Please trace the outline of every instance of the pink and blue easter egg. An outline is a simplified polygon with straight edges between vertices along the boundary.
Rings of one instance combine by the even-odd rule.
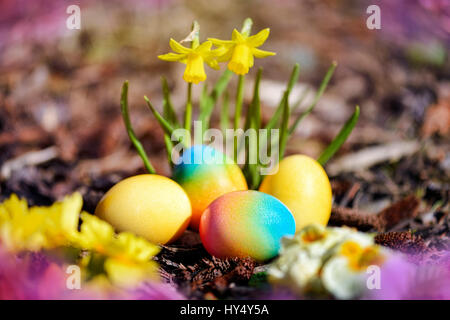
[[[250,257],[260,261],[271,259],[278,254],[280,247],[280,241],[283,236],[290,236],[294,235],[296,228],[294,217],[287,207],[280,201],[272,196],[258,191],[248,190],[228,193],[222,196],[211,203],[202,215],[200,223],[200,236],[205,249],[212,255],[220,258],[233,257]]]
[[[184,151],[173,170],[173,179],[180,184],[187,194],[190,200],[192,208],[192,216],[190,226],[193,230],[198,230],[201,216],[204,211],[211,202],[223,195],[230,192],[248,189],[245,178],[240,168],[228,157],[219,151],[211,147],[203,145],[194,145]]]

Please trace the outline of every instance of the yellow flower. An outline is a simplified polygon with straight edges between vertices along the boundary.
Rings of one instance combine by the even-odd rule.
[[[71,244],[73,235],[77,233],[78,218],[82,205],[82,199],[80,194],[76,193],[71,196],[67,197],[62,202],[57,202],[49,207],[34,207],[28,208],[26,200],[21,200],[14,194],[7,200],[0,204],[0,241],[8,250],[12,251],[29,250],[36,251],[43,248],[48,249]]]
[[[80,228],[80,232],[77,236],[77,243],[82,249],[89,250],[93,250],[97,252],[102,254],[106,254],[113,242],[115,234],[112,226],[108,223],[91,214],[83,212],[81,215],[82,223]]]
[[[270,29],[266,28],[253,36],[247,36],[234,29],[232,35],[232,40],[222,40],[211,38],[209,39],[214,45],[219,47],[218,52],[221,54],[218,59],[219,62],[229,61],[228,68],[235,73],[239,75],[247,74],[249,70],[254,64],[254,57],[259,58],[263,58],[275,55],[276,53],[258,49],[256,48],[264,44],[270,33]]]
[[[160,250],[157,246],[150,243],[146,240],[129,233],[122,233],[118,235],[114,250],[106,261],[104,266],[105,270],[112,282],[121,287],[128,286],[134,286],[143,280],[154,280],[158,278],[157,273],[157,264],[150,259]]]
[[[371,246],[364,248],[358,243],[354,241],[348,241],[343,243],[340,249],[340,254],[347,258],[349,267],[356,272],[361,272],[366,270],[368,266],[373,265],[380,265],[384,262],[384,257],[381,253],[378,246]]]
[[[279,257],[270,265],[267,272],[269,281],[275,284],[279,284],[289,287],[299,293],[321,293],[325,290],[338,298],[346,299],[358,296],[364,288],[367,267],[371,265],[381,265],[386,257],[387,252],[374,243],[373,236],[345,227],[337,228],[325,227],[321,225],[312,224],[302,229],[292,237],[284,237],[281,242],[282,246]]]
[[[159,247],[142,238],[127,232],[120,233],[116,236],[111,225],[95,216],[83,212],[82,217],[83,221],[79,237],[79,243],[82,248],[90,250],[105,256],[104,270],[113,283],[122,287],[135,285],[142,280],[155,279],[157,274],[157,264],[150,259],[159,252]]]
[[[189,48],[185,47],[173,39],[170,39],[170,46],[175,53],[170,53],[158,56],[159,59],[166,61],[177,61],[186,64],[186,68],[183,77],[186,82],[198,84],[200,82],[206,80],[206,74],[204,68],[204,63],[208,64],[211,68],[218,70],[219,66],[216,58],[217,54],[217,50],[211,50],[212,45],[211,41],[207,41],[200,45],[194,48]]]
[[[30,208],[30,214],[44,215],[45,217],[42,228],[48,244],[51,247],[71,245],[78,231],[79,216],[82,208],[82,197],[79,193],[75,193],[70,196],[65,197],[63,201],[56,203],[49,207],[34,207]]]
[[[369,236],[364,235],[362,236],[349,238],[337,247],[330,259],[328,259],[322,269],[322,282],[325,288],[336,297],[340,299],[351,299],[360,296],[366,288],[366,272],[368,267],[372,265],[382,266],[389,253],[377,245],[373,244]]]

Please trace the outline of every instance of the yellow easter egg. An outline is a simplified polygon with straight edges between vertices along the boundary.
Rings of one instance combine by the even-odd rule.
[[[191,217],[191,205],[187,195],[180,185],[168,178],[163,176],[152,174],[143,174],[124,179],[115,185],[106,193],[97,206],[95,214],[102,219],[108,222],[118,231],[127,231],[143,237],[154,243],[165,244],[174,241],[183,233],[189,224]]]
[[[330,218],[332,203],[332,195],[331,186],[327,175],[324,169],[316,160],[304,155],[295,155],[284,158],[279,164],[278,171],[274,171],[274,173],[265,177],[261,185],[259,190],[275,197],[284,203],[290,210],[295,218],[297,231],[310,224],[315,223],[326,225]]]

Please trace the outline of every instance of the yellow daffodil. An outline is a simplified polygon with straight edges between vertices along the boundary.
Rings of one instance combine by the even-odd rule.
[[[189,83],[193,83],[197,84],[207,78],[204,67],[204,63],[205,63],[212,68],[218,70],[219,66],[216,59],[217,55],[217,50],[211,50],[212,45],[212,41],[207,41],[193,48],[189,48],[185,47],[173,39],[170,39],[170,46],[174,53],[170,53],[158,56],[159,59],[166,61],[176,61],[187,65],[183,77],[184,80]]]
[[[258,49],[258,47],[264,44],[270,33],[270,29],[266,28],[253,36],[248,36],[239,32],[238,30],[234,29],[232,33],[232,40],[223,40],[212,38],[209,39],[214,45],[219,47],[218,51],[220,55],[217,61],[222,62],[229,61],[228,68],[235,73],[239,75],[245,75],[254,64],[254,57],[259,58],[263,58],[275,55],[275,53]]]

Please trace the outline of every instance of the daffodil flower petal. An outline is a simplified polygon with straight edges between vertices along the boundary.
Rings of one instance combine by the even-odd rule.
[[[175,40],[171,38],[169,44],[171,48],[174,52],[182,54],[186,54],[192,52],[192,49],[190,49],[185,47]]]
[[[254,57],[259,58],[263,58],[276,55],[276,53],[259,49],[253,47],[252,52],[254,56]]]
[[[218,62],[224,62],[228,61],[228,69],[239,75],[244,75],[248,73],[250,68],[252,68],[254,64],[254,58],[263,58],[275,55],[275,53],[258,49],[256,48],[262,45],[267,39],[270,33],[270,29],[266,28],[253,36],[242,35],[238,30],[234,29],[232,33],[232,40],[221,40],[213,38],[208,39],[218,48],[216,50]]]
[[[217,57],[227,52],[222,48],[214,50],[210,50],[213,44],[212,41],[206,41],[192,49],[185,47],[173,39],[170,39],[170,47],[174,52],[158,56],[159,59],[167,61],[176,61],[187,65],[182,78],[187,82],[196,84],[202,81],[206,80],[206,74],[204,68],[204,63],[207,63],[211,68],[218,69]]]
[[[167,53],[168,54],[160,55],[159,54],[158,58],[165,61],[169,61],[173,62],[176,61],[180,61],[184,59],[185,58],[185,54]]]
[[[219,62],[223,62],[228,61],[232,58],[233,50],[234,45],[232,48],[221,47],[215,50],[217,55],[217,61]]]
[[[269,28],[265,28],[267,29],[264,29],[255,35],[253,36],[248,37],[247,42],[250,46],[254,47],[258,47],[262,45],[267,39],[270,33],[270,29]]]
[[[191,54],[188,58],[186,68],[183,77],[183,79],[187,82],[198,84],[198,83],[203,81],[206,80],[206,74],[204,68],[204,60],[202,56],[198,54]]]
[[[215,59],[209,59],[204,61],[208,64],[209,67],[213,69],[218,70],[220,69],[220,67],[217,60]]]
[[[241,43],[245,42],[245,39],[243,35],[236,29],[234,29],[232,33],[232,41],[234,42]]]
[[[212,43],[211,41],[205,41],[205,42],[198,46],[194,51],[200,54],[207,54],[211,51]]]
[[[208,38],[208,41],[211,41],[213,45],[220,47],[223,46],[229,46],[234,44],[234,41],[230,40],[223,40],[215,38]]]

